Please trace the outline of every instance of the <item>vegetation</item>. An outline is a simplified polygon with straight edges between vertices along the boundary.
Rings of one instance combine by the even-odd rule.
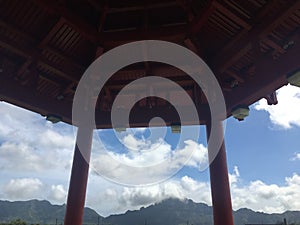
[[[20,219],[15,219],[17,220],[13,220],[8,223],[4,224],[5,223],[1,223],[0,225],[26,225],[28,224],[24,221]]]
[[[13,202],[5,201],[0,201],[0,223],[8,224],[12,221],[16,221],[17,219],[21,219],[27,223],[27,225],[36,224],[44,225],[45,224],[49,224],[55,225],[57,219],[57,224],[59,225],[63,223],[63,221],[65,210],[65,205],[53,205],[46,201],[30,200],[32,201],[17,201]],[[85,223],[93,224],[97,224],[97,219],[99,215],[93,210],[85,207],[84,219]]]
[[[133,211],[127,211],[126,213],[118,215],[114,215],[104,218],[99,216],[96,212],[91,209],[86,208],[84,216],[84,225],[97,225],[100,220],[102,225],[212,225],[213,218],[212,209],[210,206],[202,203],[196,203],[190,200],[181,201],[177,199],[168,199],[156,204]],[[65,205],[58,206],[52,205],[46,201],[42,201],[32,200],[34,201],[14,202],[0,201],[0,225],[46,225],[44,224],[53,225],[59,225],[63,224]],[[283,221],[285,217],[287,220],[287,225],[300,225],[300,212],[296,211],[288,211],[282,214],[268,214],[259,212],[255,212],[249,209],[240,209],[233,212],[235,223],[235,225],[256,224],[272,224],[285,225]]]

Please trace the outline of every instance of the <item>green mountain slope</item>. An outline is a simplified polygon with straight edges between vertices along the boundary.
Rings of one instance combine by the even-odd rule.
[[[190,200],[181,201],[176,199],[169,199],[163,201],[160,203],[135,211],[128,211],[124,214],[120,215],[114,215],[104,218],[106,222],[113,225],[177,225],[212,225],[213,216],[212,211],[212,207],[202,203],[196,203]],[[255,212],[249,209],[241,209],[233,212],[235,225],[241,225],[253,223],[262,224],[260,223],[271,224],[282,223],[285,217],[289,223],[300,223],[300,211],[293,212],[289,211],[282,214],[270,214]]]
[[[142,225],[146,224],[153,225],[162,225],[160,224],[169,225],[189,224],[198,225],[202,224],[205,225],[210,225],[212,220],[212,212],[211,207],[201,203],[195,203],[190,200],[181,201],[176,199],[169,199],[163,201],[160,203],[135,211],[128,211],[124,214],[120,215],[115,215],[107,217],[105,220],[108,223],[116,225]]]
[[[202,203],[196,203],[191,200],[186,200],[182,201],[177,199],[168,199],[145,208],[143,207],[139,210],[131,211],[118,215],[112,215],[106,218],[100,217],[101,225],[212,225],[213,216],[212,213],[212,207]],[[55,220],[58,219],[59,223],[62,223],[64,217],[65,205],[52,205],[47,201],[30,200],[32,201],[15,201],[17,202],[0,201],[0,222],[7,222],[19,218],[28,222],[28,223],[55,224]],[[285,217],[289,223],[293,223],[300,224],[300,211],[288,211],[282,214],[270,214],[255,212],[249,209],[241,209],[234,212],[235,225],[254,224],[272,224],[281,223]],[[84,218],[84,224],[97,224],[98,218],[99,215],[92,209],[86,208]]]
[[[55,224],[57,218],[60,224],[63,220],[65,212],[65,205],[52,205],[47,201],[31,200],[29,201],[17,201],[13,202],[7,201],[0,201],[0,222],[8,222],[15,219],[21,219],[29,223],[51,224]],[[98,217],[99,215],[93,210],[85,207],[84,220],[85,223],[97,223]]]

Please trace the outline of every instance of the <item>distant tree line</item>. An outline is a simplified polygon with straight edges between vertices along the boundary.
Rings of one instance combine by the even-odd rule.
[[[11,222],[7,223],[1,223],[0,225],[28,225],[26,222],[20,219],[15,219],[17,220],[12,220]]]
[[[25,223],[27,222],[20,219],[15,219],[17,220],[13,220],[8,223],[0,223],[0,225],[62,225],[61,223],[53,224],[38,224],[40,223],[33,224]],[[281,225],[300,225],[300,223],[289,223],[287,224],[286,221],[282,222],[279,222],[279,221],[275,224]],[[85,225],[97,225],[95,224],[82,224]],[[189,225],[189,223],[186,224]],[[183,225],[182,223],[181,225]],[[250,225],[249,223],[248,225]]]
[[[62,225],[62,223],[52,224],[43,224],[35,223],[37,224],[27,223],[27,222],[20,219],[15,219],[17,220],[13,220],[8,223],[0,223],[0,225]],[[97,225],[95,224],[82,224],[85,225]]]

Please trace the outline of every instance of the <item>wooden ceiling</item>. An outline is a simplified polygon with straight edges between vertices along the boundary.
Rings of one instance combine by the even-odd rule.
[[[71,123],[73,97],[78,83],[86,68],[100,55],[119,45],[139,40],[163,40],[173,42],[188,48],[197,54],[210,66],[217,78],[223,91],[229,117],[232,109],[238,105],[249,105],[262,98],[267,97],[280,87],[287,84],[286,76],[300,69],[300,1],[292,0],[126,0],[0,0],[0,99],[44,115],[55,115],[61,117],[64,122]],[[205,123],[209,118],[209,107],[200,87],[182,71],[171,66],[152,62],[145,62],[129,66],[114,74],[106,84],[99,96],[96,111],[96,120],[99,128],[111,128],[110,110],[115,97],[123,87],[136,79],[151,75],[164,77],[173,80],[183,87],[192,98],[198,110],[200,121],[181,121],[182,124],[192,124]],[[179,122],[178,115],[168,101],[179,96],[166,86],[153,92],[163,92],[167,101],[156,98],[149,98],[139,101],[131,111],[131,126],[147,126],[150,119],[154,116],[164,117],[167,125]],[[129,92],[127,97],[135,97]]]

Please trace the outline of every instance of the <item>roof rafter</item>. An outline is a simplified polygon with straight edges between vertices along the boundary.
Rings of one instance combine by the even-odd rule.
[[[47,44],[52,37],[59,29],[62,25],[65,22],[63,18],[60,18],[57,22],[47,34],[43,39],[43,40],[39,42],[29,35],[15,27],[14,27],[1,19],[0,20],[0,26],[2,26],[6,29],[13,33],[17,33],[20,36],[24,38],[32,43],[37,43],[37,48],[46,50],[54,54],[68,63],[78,70],[83,72],[85,69],[85,67],[74,61],[69,57],[65,55],[61,52],[60,51],[49,46]],[[29,58],[26,63],[24,63],[23,68],[18,72],[20,73],[26,70],[26,65],[28,66],[30,65],[29,61],[31,60]],[[16,48],[12,51],[16,52]],[[20,51],[18,51],[18,54],[20,54]],[[13,45],[9,48],[13,47]]]
[[[42,95],[37,95],[31,91],[29,87],[22,86],[12,80],[8,78],[1,78],[5,82],[0,82],[0,97],[1,99],[21,107],[26,108],[45,116],[49,114],[53,114],[61,117],[63,122],[72,123],[72,103],[63,101],[56,100]],[[145,120],[153,118],[153,115],[156,115],[166,119],[164,121],[172,121],[177,122],[179,118],[177,112],[168,106],[160,106],[158,107],[154,107],[150,109],[146,108],[136,107],[131,110],[130,118],[130,122],[132,126],[148,126],[148,124]],[[106,111],[101,111],[100,109],[96,109],[96,122],[99,128],[111,128],[111,113]],[[208,107],[202,107],[198,108],[199,121],[185,121],[182,125],[189,125],[198,124],[200,122],[209,118],[209,111]],[[184,110],[189,113],[192,109],[188,106],[182,106],[182,110]],[[170,122],[166,125],[171,125]]]
[[[238,37],[240,40],[234,44],[234,46],[230,49],[228,49],[224,51],[221,50],[218,55],[213,60],[212,64],[215,69],[220,72],[224,72],[228,68],[234,64],[239,57],[239,55],[244,55],[246,51],[251,49],[253,45],[253,40],[260,40],[264,38],[270,31],[284,20],[293,12],[300,7],[300,2],[296,1],[295,3],[286,10],[280,13],[280,15],[274,15],[265,20],[259,25],[250,31],[245,33],[243,33],[242,37]],[[270,27],[274,27],[271,30]],[[230,59],[229,61],[226,59]],[[234,40],[233,39],[232,44]]]
[[[116,8],[110,7],[108,11],[110,13],[118,13],[122,12],[137,11],[145,10],[145,5],[143,3],[146,1],[141,1],[139,2],[143,4],[132,6],[124,7],[120,8]],[[160,2],[156,3],[148,4],[147,9],[154,9],[165,8],[175,6],[177,6],[177,4],[178,3],[170,1],[172,2]]]
[[[250,105],[254,103],[258,99],[262,98],[273,92],[279,88],[287,83],[286,76],[290,73],[296,70],[300,69],[299,65],[300,51],[300,36],[299,34],[293,38],[294,43],[295,42],[294,46],[288,49],[286,53],[282,55],[276,61],[272,57],[262,58],[260,59],[255,66],[255,77],[259,77],[259,79],[252,79],[243,84],[243,87],[237,88],[232,91],[225,96],[227,100],[227,105],[234,106],[240,104],[245,104]],[[232,109],[228,109],[229,113]]]
[[[80,73],[76,74],[64,71],[64,68],[61,67],[54,63],[49,60],[39,52],[33,49],[27,47],[23,45],[21,45],[10,40],[5,37],[2,37],[0,34],[1,38],[0,39],[1,39],[0,44],[11,51],[25,58],[36,61],[37,63],[39,62],[45,66],[49,69],[53,71],[58,75],[68,80],[75,81],[77,81],[79,77]]]
[[[212,2],[213,6],[229,18],[233,21],[241,26],[247,30],[249,30],[251,27],[251,25],[246,22],[231,11],[218,2],[216,1]]]
[[[46,45],[47,45],[47,44],[51,39],[59,30],[63,25],[65,22],[64,18],[60,17],[53,27],[51,29],[39,44],[40,49],[41,48]]]
[[[189,35],[196,34],[200,31],[203,26],[207,21],[208,19],[214,11],[215,9],[215,0],[209,0],[209,2],[207,6],[200,11],[201,12],[197,14],[199,15],[195,17],[190,24],[189,33]]]
[[[119,41],[125,42],[141,40],[150,39],[171,40],[179,36],[183,39],[186,32],[186,26],[182,26],[182,25],[166,27],[141,32],[140,30],[112,32],[105,32],[99,33],[97,29],[86,22],[84,20],[67,9],[62,5],[55,4],[55,2],[48,0],[34,0],[34,2],[42,7],[50,13],[54,15],[59,15],[65,19],[70,26],[71,26],[78,32],[87,40],[97,46],[102,46],[104,43],[108,45],[113,46],[119,45]],[[122,39],[120,36],[122,33]]]

